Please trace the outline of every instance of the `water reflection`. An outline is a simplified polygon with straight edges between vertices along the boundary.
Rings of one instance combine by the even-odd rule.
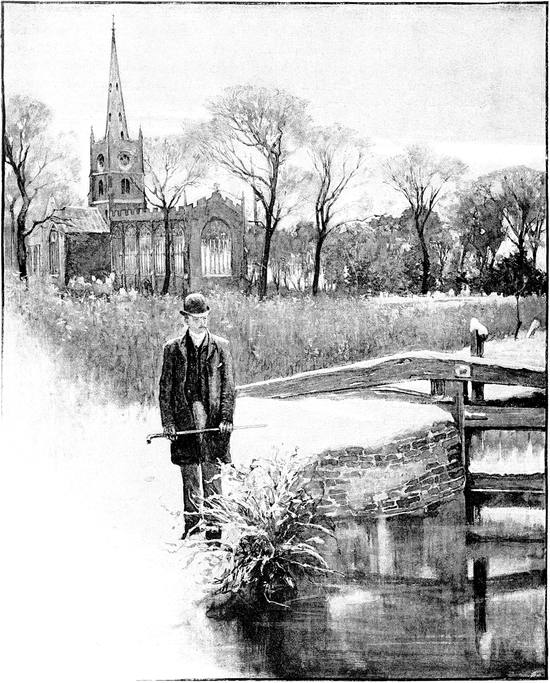
[[[500,474],[524,474],[545,472],[545,459],[546,437],[544,431],[498,430],[472,430],[470,445],[470,471],[477,472]]]
[[[545,565],[543,540],[513,540],[508,533],[505,541],[481,538],[484,525],[481,515],[475,525],[481,537],[469,537],[462,495],[430,515],[398,517],[345,523],[338,528],[336,538],[327,552],[331,564],[345,576],[316,587],[303,586],[303,593],[313,592],[314,596],[298,601],[290,613],[214,623],[209,627],[225,648],[214,656],[227,664],[228,674],[282,678],[434,678],[545,677]]]

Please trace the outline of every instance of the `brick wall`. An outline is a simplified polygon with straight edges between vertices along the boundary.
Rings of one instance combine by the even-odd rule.
[[[453,496],[463,488],[465,479],[461,458],[458,432],[451,422],[433,424],[429,431],[411,433],[383,446],[373,448],[351,447],[343,449],[326,451],[320,454],[307,474],[314,485],[324,491],[319,510],[330,516],[391,515],[423,509]]]

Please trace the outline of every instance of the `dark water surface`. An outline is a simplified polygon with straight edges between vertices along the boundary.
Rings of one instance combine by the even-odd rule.
[[[228,621],[206,620],[202,634],[194,633],[195,642],[208,659],[225,669],[228,677],[413,679],[426,678],[545,678],[545,515],[541,499],[489,499],[477,501],[474,527],[466,525],[463,495],[426,516],[406,516],[347,523],[339,527],[332,547],[326,549],[330,565],[345,574],[322,588],[303,586],[302,596],[289,613]]]

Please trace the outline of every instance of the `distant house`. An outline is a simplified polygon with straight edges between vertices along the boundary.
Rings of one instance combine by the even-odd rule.
[[[62,288],[72,276],[82,276],[88,280],[92,275],[103,276],[111,272],[111,258],[110,231],[100,211],[95,207],[66,207],[55,211],[55,220],[49,220],[35,229],[27,239],[28,253],[28,275],[49,276],[54,283]],[[50,216],[54,208],[51,201],[46,214]]]

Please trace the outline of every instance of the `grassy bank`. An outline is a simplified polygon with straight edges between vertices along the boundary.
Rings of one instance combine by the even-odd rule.
[[[469,318],[476,316],[488,327],[491,337],[498,338],[513,334],[516,321],[514,298],[490,297],[466,300],[405,299],[387,302],[382,299],[332,298],[278,298],[261,302],[233,291],[217,290],[210,295],[212,331],[230,339],[239,384],[415,349],[450,350],[461,348],[469,342]],[[67,373],[92,385],[99,385],[118,398],[149,403],[155,400],[164,342],[182,332],[181,300],[175,297],[113,296],[109,299],[103,298],[62,296],[50,285],[34,281],[27,290],[18,283],[8,283],[6,290],[6,311],[23,319],[26,328],[62,360]],[[525,327],[537,315],[546,326],[546,298],[530,297],[520,301],[521,316]]]

